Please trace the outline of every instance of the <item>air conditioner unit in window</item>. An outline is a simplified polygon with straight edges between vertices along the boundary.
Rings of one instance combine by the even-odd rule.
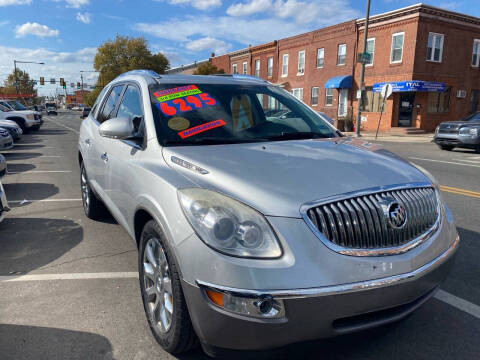
[[[457,90],[457,92],[456,97],[459,98],[466,98],[467,93],[466,90]]]
[[[299,68],[298,71],[299,74],[304,74],[305,69],[303,68]]]

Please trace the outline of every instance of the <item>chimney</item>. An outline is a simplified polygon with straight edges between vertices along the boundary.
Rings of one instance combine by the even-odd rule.
[[[216,57],[215,56],[215,54],[213,51],[210,56],[212,58]]]

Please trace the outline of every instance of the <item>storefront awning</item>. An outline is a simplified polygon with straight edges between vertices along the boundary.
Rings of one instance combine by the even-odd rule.
[[[333,77],[328,80],[327,81],[324,86],[326,89],[331,88],[351,88],[352,84],[352,77],[351,75],[348,75],[344,76],[337,76]]]
[[[389,82],[375,83],[373,86],[373,92],[381,92],[381,88],[386,84],[391,84],[393,88],[393,92],[444,92],[446,89],[446,84],[439,82],[434,82],[415,80],[408,81],[394,82]]]

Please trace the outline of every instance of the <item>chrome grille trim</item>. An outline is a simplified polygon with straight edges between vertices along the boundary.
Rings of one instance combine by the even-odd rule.
[[[386,187],[377,187],[330,197],[302,205],[300,211],[304,220],[317,237],[329,248],[341,254],[353,256],[377,256],[403,253],[419,245],[431,237],[439,227],[441,222],[441,203],[436,189],[428,182],[395,185]],[[394,229],[387,224],[383,211],[377,202],[387,195],[406,207],[407,219],[405,226],[401,229]]]

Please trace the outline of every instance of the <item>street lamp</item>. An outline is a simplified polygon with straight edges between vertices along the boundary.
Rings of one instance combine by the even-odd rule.
[[[18,87],[17,70],[16,64],[19,63],[23,63],[44,65],[44,63],[42,62],[36,62],[24,61],[14,60],[14,70],[15,82],[16,92],[18,95]]]

